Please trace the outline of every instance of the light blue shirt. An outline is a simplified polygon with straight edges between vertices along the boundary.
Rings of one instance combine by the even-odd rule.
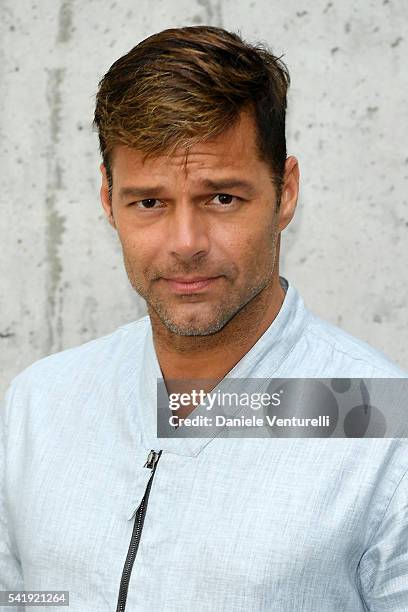
[[[149,317],[144,317],[92,342],[41,359],[23,371],[11,382],[1,414],[2,454],[0,461],[0,590],[69,590],[71,612],[115,612],[122,572],[130,541],[135,513],[143,497],[152,470],[144,466],[150,449],[162,452],[153,478],[140,542],[129,583],[126,612],[228,612],[273,611],[281,612],[408,611],[408,441],[403,439],[312,439],[156,438],[156,382],[161,373],[154,348]],[[407,377],[405,373],[376,350],[310,313],[295,288],[281,277],[287,295],[274,322],[228,375],[232,377]]]

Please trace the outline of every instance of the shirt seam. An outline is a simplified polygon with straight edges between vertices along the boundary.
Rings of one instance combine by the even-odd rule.
[[[356,570],[359,574],[361,583],[360,563],[363,557],[366,553],[374,540],[384,522],[387,512],[391,504],[399,489],[401,484],[408,474],[408,467],[403,473],[397,483],[394,490],[386,504],[378,523],[366,545],[366,549],[361,556]],[[369,577],[369,581],[367,589],[370,593],[373,585],[373,580],[375,576],[375,572],[371,572],[371,574],[367,574]]]
[[[356,356],[351,353],[347,352],[343,350],[336,344],[331,342],[326,338],[322,335],[312,329],[309,324],[308,329],[310,333],[324,342],[336,351],[356,361],[361,361],[375,369],[384,373],[391,374],[395,373],[391,370],[374,365],[372,362],[365,358]]]
[[[305,317],[306,319],[299,333],[297,338],[293,344],[289,347],[287,351],[282,357],[282,358],[276,366],[272,373],[273,375],[283,365],[293,351],[300,341],[302,337],[307,331],[312,321],[312,318],[309,312],[305,309]]]

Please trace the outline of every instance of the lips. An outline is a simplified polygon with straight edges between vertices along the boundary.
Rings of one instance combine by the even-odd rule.
[[[219,276],[217,277],[186,277],[164,278],[163,279],[169,286],[174,292],[181,294],[186,294],[197,293],[205,290],[210,288],[214,283],[222,277]]]

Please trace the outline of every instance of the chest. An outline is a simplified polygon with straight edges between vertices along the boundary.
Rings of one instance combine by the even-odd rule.
[[[313,596],[341,598],[345,582],[352,580],[364,546],[366,514],[375,480],[366,471],[365,482],[351,457],[342,453],[330,457],[309,440],[272,442],[268,440],[221,440],[207,446],[205,451],[194,457],[163,453],[157,465],[150,490],[139,546],[132,573],[129,598],[134,598],[134,609],[144,609],[144,605],[166,609],[157,599],[165,593],[179,601],[203,600],[210,592],[225,599],[223,605],[245,610],[247,598],[270,602],[271,593],[286,602],[294,596],[302,598],[319,575],[320,584],[314,588]],[[31,476],[31,488],[27,490],[25,508],[16,505],[16,518],[26,573],[39,589],[38,576],[80,593],[85,575],[87,584],[112,602],[116,597],[124,562],[131,541],[134,519],[131,514],[139,505],[146,490],[151,471],[143,467],[147,454],[145,449],[122,448],[120,453],[104,453],[96,446],[82,458],[57,453],[52,463],[37,465]]]

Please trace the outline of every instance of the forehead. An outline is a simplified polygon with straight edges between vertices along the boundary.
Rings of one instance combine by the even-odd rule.
[[[208,170],[237,170],[249,173],[259,171],[260,162],[256,139],[257,134],[255,121],[250,113],[242,111],[234,124],[215,137],[190,147],[188,152],[184,149],[179,149],[170,155],[160,154],[145,158],[144,152],[124,146],[117,146],[113,151],[111,166],[115,178],[124,180],[130,175],[163,175],[176,172],[182,173],[186,176]]]

